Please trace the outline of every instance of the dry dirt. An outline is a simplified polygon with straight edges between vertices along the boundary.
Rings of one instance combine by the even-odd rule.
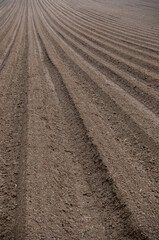
[[[159,0],[5,0],[0,3],[0,240],[107,240],[155,240],[159,239],[159,108]]]

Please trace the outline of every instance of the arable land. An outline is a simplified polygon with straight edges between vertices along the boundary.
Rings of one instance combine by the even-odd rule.
[[[159,240],[159,235],[159,0],[4,0],[0,1],[0,240]]]

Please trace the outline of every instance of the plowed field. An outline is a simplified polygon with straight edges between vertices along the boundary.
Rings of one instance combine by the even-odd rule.
[[[52,0],[5,0],[0,2],[0,239],[5,240],[105,240],[159,240],[159,106],[159,2],[155,0]]]

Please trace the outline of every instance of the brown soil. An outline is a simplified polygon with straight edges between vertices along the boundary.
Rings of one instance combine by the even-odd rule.
[[[159,26],[159,2],[155,0],[78,0],[5,0],[0,3],[0,239],[7,240],[71,240],[132,240],[159,239],[159,161]]]

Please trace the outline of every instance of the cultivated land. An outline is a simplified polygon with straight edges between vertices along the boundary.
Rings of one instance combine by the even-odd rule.
[[[159,0],[32,0],[5,0],[0,3],[0,239],[7,240],[71,240],[132,240],[159,239],[159,137]]]

